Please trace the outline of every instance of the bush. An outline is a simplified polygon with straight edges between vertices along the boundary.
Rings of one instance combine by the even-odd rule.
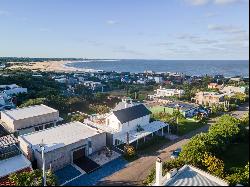
[[[217,158],[209,153],[205,153],[202,162],[205,167],[207,167],[208,172],[214,175],[219,177],[223,177],[224,175],[224,165],[223,161]]]
[[[231,184],[229,185],[235,186],[233,185],[239,184],[247,186],[249,185],[249,161],[248,163],[244,168],[240,168],[236,169],[235,170],[231,175],[230,173],[227,177],[226,175],[226,180]]]

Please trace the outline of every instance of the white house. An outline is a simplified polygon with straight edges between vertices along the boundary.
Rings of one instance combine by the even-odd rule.
[[[227,86],[223,87],[221,90],[220,88],[220,92],[227,94],[238,93],[245,93],[246,88],[244,87],[240,87],[230,86]]]
[[[138,125],[143,126],[149,123],[150,117],[151,112],[142,104],[138,104],[140,105],[136,105],[119,110],[113,111],[106,119],[106,125],[113,129],[117,130],[118,131],[129,131],[133,129],[136,129]]]
[[[160,87],[160,88],[154,91],[157,92],[153,95],[149,95],[147,96],[151,99],[162,97],[166,97],[177,96],[179,97],[183,95],[184,94],[184,90],[174,89],[168,89]]]
[[[45,105],[35,105],[33,106],[25,107],[16,109],[8,110],[1,111],[1,123],[4,127],[6,129],[10,132],[18,132],[19,134],[23,134],[41,130],[57,125],[55,124],[63,119],[59,117],[59,111],[49,107]]]

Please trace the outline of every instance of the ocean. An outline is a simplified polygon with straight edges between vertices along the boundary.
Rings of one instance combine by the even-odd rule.
[[[71,63],[66,65],[66,66],[79,68],[99,70],[109,71],[126,72],[131,72],[135,73],[144,72],[145,70],[149,70],[159,72],[180,72],[184,73],[188,75],[213,75],[222,74],[227,77],[230,77],[238,75],[246,77],[249,77],[249,60],[136,60],[132,60],[134,59],[129,60],[125,60],[89,60]]]

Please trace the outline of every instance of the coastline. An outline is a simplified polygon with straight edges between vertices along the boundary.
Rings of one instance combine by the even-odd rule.
[[[73,67],[68,66],[68,64],[74,63],[80,61],[46,61],[42,62],[9,62],[8,64],[11,66],[6,69],[14,70],[17,69],[24,69],[33,71],[52,72],[92,72],[96,72],[96,70],[92,69],[79,68]]]

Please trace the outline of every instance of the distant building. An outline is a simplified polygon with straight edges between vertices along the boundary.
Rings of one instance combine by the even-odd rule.
[[[157,158],[156,165],[156,178],[155,183],[151,185],[154,186],[229,186],[229,184],[225,181],[224,180],[210,174],[200,169],[190,165],[185,165],[181,168],[179,170],[175,169],[170,170],[164,177],[163,175],[162,166],[162,162],[160,158]]]
[[[38,168],[42,169],[41,149],[39,145],[43,142],[45,147],[45,152],[44,150],[45,158],[45,168],[47,169],[51,168],[53,172],[64,167],[67,165],[75,163],[79,159],[89,155],[103,149],[106,144],[106,133],[99,130],[97,130],[79,122],[73,122],[65,124],[41,131],[19,136],[20,146],[25,155],[32,161],[37,163]]]
[[[45,105],[33,105],[35,106],[31,106],[22,108],[1,111],[1,118],[0,123],[10,132],[18,132],[19,134],[23,134],[41,130],[57,125],[55,124],[63,119],[59,117],[59,111],[56,110]]]
[[[180,97],[184,94],[184,90],[174,89],[168,89],[160,87],[161,88],[157,89],[155,94],[153,95],[149,95],[147,96],[151,99],[161,97],[167,97],[176,96]]]
[[[220,85],[217,83],[209,83],[208,86],[209,89],[221,89],[222,85]]]
[[[213,104],[219,104],[223,102],[224,102],[224,94],[222,94],[215,92],[200,92],[196,93],[195,97],[191,99],[195,100],[195,103],[201,105],[207,105],[211,106]]]
[[[176,101],[177,102],[172,102],[167,104],[166,106],[165,104],[166,111],[170,112],[171,114],[176,110],[178,109],[182,115],[186,118],[191,118],[195,116],[195,114],[196,114],[200,111],[199,106],[199,105],[191,103],[180,102]]]
[[[24,155],[22,155],[22,154],[17,145],[18,145],[18,141],[14,136],[13,134],[9,135],[0,137],[0,186],[2,185],[6,185],[8,184],[4,183],[8,181],[8,176],[15,173],[24,171],[28,171],[32,169],[30,161],[26,159]]]
[[[15,84],[10,84],[12,85],[0,85],[0,91],[4,93],[5,93],[10,96],[22,93],[27,93],[27,88],[23,88]]]
[[[227,94],[236,93],[245,93],[246,89],[245,87],[240,87],[230,86],[227,86],[223,87],[221,90],[220,88],[220,92]]]

